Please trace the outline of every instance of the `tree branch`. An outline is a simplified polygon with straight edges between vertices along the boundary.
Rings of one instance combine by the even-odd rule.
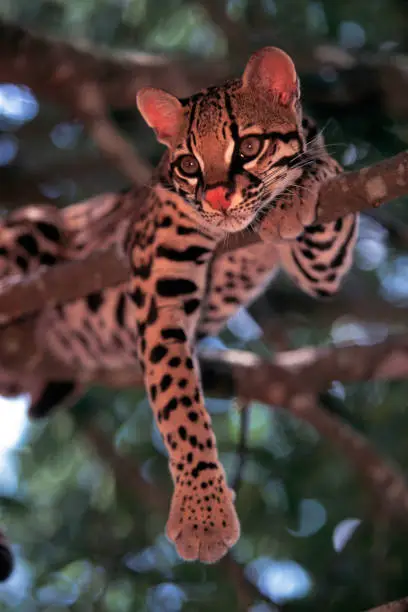
[[[53,267],[40,269],[33,274],[23,279],[14,276],[0,282],[0,324],[4,324],[24,316],[35,313],[45,307],[67,302],[78,297],[82,297],[110,286],[116,285],[127,280],[130,274],[129,265],[124,255],[117,246],[113,246],[104,251],[98,251],[91,254],[84,260],[78,260],[59,264]]]
[[[86,259],[78,260],[53,268],[44,269],[20,282],[15,279],[10,279],[2,282],[0,292],[0,323],[4,323],[34,312],[50,304],[56,304],[83,297],[92,291],[124,282],[129,278],[129,270],[127,262],[117,249],[112,248],[100,255],[101,259],[98,266],[98,253]],[[319,201],[319,209],[317,222],[330,222],[346,214],[378,206],[395,198],[408,194],[408,152],[403,152],[393,157],[358,171],[342,174],[330,180],[322,186]],[[219,254],[259,242],[259,234],[246,232],[238,232],[229,237],[228,241],[218,249]],[[269,235],[269,230],[261,229],[264,239]],[[268,216],[263,225],[268,226]],[[137,209],[133,218],[137,219]]]
[[[396,198],[408,195],[408,152],[404,151],[392,157],[357,171],[351,172],[345,172],[329,180],[322,185],[320,191],[316,223],[326,223],[351,213],[358,213],[371,208],[375,208]],[[238,232],[230,237],[228,241],[228,245],[219,250],[224,252],[261,241],[260,236],[254,232],[252,233],[247,232]],[[274,211],[272,210],[263,220],[259,229],[259,233],[264,241],[271,237],[276,239],[276,228],[274,220]]]
[[[109,111],[99,84],[95,80],[90,80],[76,89],[76,94],[73,100],[73,105],[72,109],[76,116],[83,121],[90,135],[100,150],[116,167],[126,177],[135,185],[143,187],[151,178],[151,166],[137,154],[133,145],[121,134],[109,118]]]
[[[341,346],[329,348],[304,349],[278,354],[272,363],[264,362],[260,357],[241,351],[225,351],[218,353],[206,353],[201,356],[202,376],[204,387],[207,393],[225,397],[238,396],[244,401],[256,401],[272,406],[280,406],[290,411],[293,415],[310,424],[326,439],[352,462],[355,469],[378,497],[378,505],[389,515],[407,521],[408,491],[403,477],[379,455],[366,440],[340,419],[329,413],[316,404],[317,393],[328,388],[334,379],[347,383],[359,380],[391,379],[406,378],[408,374],[408,334],[400,336],[394,336],[379,344],[370,346]],[[2,339],[0,345],[2,353],[0,359],[7,371],[13,369],[21,381],[25,375],[50,380],[75,376],[85,382],[124,387],[142,384],[141,374],[134,367],[118,371],[95,372],[87,379],[81,371],[69,373],[64,365],[51,358],[40,364],[33,359],[32,354],[25,344],[29,335],[20,331],[20,361],[16,352],[16,343],[11,342],[12,354],[6,352],[7,341]]]
[[[238,398],[237,405],[240,415],[240,420],[239,437],[236,454],[237,456],[237,465],[235,474],[231,484],[231,487],[237,495],[242,483],[243,472],[248,454],[248,441],[250,418],[250,403],[248,402],[243,403]]]
[[[378,607],[365,611],[367,612],[408,612],[408,597],[397,601],[387,603]]]

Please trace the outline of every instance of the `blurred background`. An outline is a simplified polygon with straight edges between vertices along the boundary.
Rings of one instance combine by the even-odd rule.
[[[408,593],[408,532],[378,511],[351,464],[312,429],[280,410],[253,403],[248,418],[239,417],[231,400],[208,398],[222,459],[232,483],[239,473],[237,504],[243,533],[229,560],[215,567],[182,563],[163,534],[171,489],[166,457],[142,389],[122,391],[91,389],[71,412],[60,412],[46,423],[27,423],[25,397],[0,401],[0,520],[13,544],[17,562],[13,577],[0,588],[0,611],[96,612],[248,610],[252,612],[309,611],[358,612]],[[176,63],[189,74],[183,82],[183,95],[232,74],[239,75],[251,51],[268,44],[278,45],[292,54],[300,74],[305,108],[321,123],[331,152],[347,169],[355,169],[390,156],[408,147],[408,2],[404,0],[48,0],[0,0],[0,16],[33,31],[139,62],[148,67],[157,53]],[[408,208],[403,200],[363,217],[354,268],[338,298],[324,304],[303,296],[282,274],[257,304],[237,315],[221,338],[210,340],[211,345],[237,347],[268,356],[277,351],[344,341],[371,344],[384,340],[388,334],[406,330],[408,307]],[[127,185],[128,181],[101,152],[75,114],[25,86],[0,82],[0,205],[2,214],[28,203],[51,203],[60,206]],[[323,399],[327,408],[340,414],[406,471],[408,467],[407,383],[370,381],[346,386],[337,381]],[[155,165],[162,151],[132,105],[121,99],[120,88],[109,109],[111,120],[144,160]]]

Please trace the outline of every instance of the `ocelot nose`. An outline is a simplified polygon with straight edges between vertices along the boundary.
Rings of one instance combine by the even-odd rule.
[[[222,186],[217,187],[208,189],[205,193],[205,199],[212,208],[216,210],[224,210],[228,209],[231,204],[231,201],[228,196],[228,192],[227,188]]]

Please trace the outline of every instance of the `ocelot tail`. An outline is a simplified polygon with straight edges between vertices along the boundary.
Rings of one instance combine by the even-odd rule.
[[[141,367],[152,410],[168,452],[174,491],[166,530],[182,559],[216,563],[239,538],[240,528],[230,488],[219,460],[211,420],[205,406],[195,348],[197,337],[218,334],[232,314],[259,295],[280,265],[303,290],[316,297],[333,295],[351,264],[357,229],[356,217],[348,216],[326,225],[316,224],[317,197],[321,183],[342,170],[325,150],[323,141],[312,121],[302,115],[298,78],[292,60],[281,50],[265,47],[250,58],[242,77],[181,100],[162,90],[146,88],[138,92],[137,107],[167,149],[149,187],[69,207],[62,212],[22,211],[2,222],[0,237],[1,275],[29,273],[42,265],[49,266],[74,257],[82,257],[99,243],[83,233],[85,215],[94,216],[104,242],[122,240],[131,262],[131,275],[128,282],[43,312],[37,342],[57,358],[78,372],[77,380],[45,381],[25,381],[25,389],[32,392],[31,415],[42,416],[80,389],[81,374],[101,368]],[[275,220],[276,242],[264,242],[214,258],[217,245],[238,230],[254,228],[267,213]],[[119,231],[113,222],[115,210],[132,202],[141,209],[136,221],[130,221],[125,231]],[[15,393],[21,390],[21,384],[5,375],[4,392]]]

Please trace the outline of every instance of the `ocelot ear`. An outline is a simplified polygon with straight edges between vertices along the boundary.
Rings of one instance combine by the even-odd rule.
[[[286,106],[296,103],[300,95],[299,82],[294,64],[290,57],[283,51],[275,47],[266,47],[254,53],[250,58],[246,66],[242,79],[244,88],[257,91],[262,91],[267,94],[278,96],[281,103]]]
[[[172,139],[179,131],[183,116],[182,105],[176,97],[160,89],[147,87],[140,90],[137,95],[137,105],[140,112],[149,126],[153,128],[156,134],[158,141],[167,145],[171,144]]]

